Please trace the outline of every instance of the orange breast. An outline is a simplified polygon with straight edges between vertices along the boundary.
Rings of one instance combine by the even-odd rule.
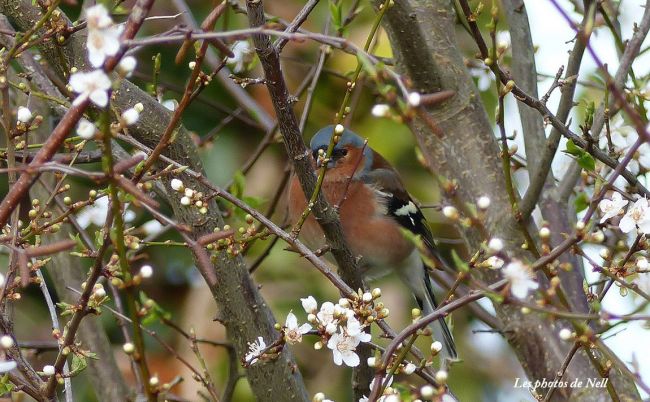
[[[345,181],[338,181],[326,180],[323,185],[323,191],[330,204],[336,204],[341,203],[340,218],[346,238],[353,253],[362,257],[365,263],[374,266],[396,265],[410,255],[414,248],[413,244],[404,237],[395,221],[391,218],[384,215],[382,205],[378,204],[376,195],[371,189],[359,182],[351,182],[345,200],[341,201],[345,191]],[[293,223],[298,221],[306,206],[306,201],[298,180],[294,178],[291,184],[289,196],[289,209],[290,217]],[[321,228],[311,214],[302,229],[301,237],[310,248],[319,248],[326,244]]]

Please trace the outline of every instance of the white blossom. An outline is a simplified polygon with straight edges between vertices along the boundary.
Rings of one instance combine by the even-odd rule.
[[[610,257],[610,253],[609,249],[605,248],[601,248],[599,252],[599,256],[604,260],[608,260]]]
[[[489,197],[487,196],[482,196],[478,199],[477,204],[478,208],[485,210],[486,209],[490,207],[491,201]]]
[[[331,323],[335,324],[339,321],[334,318],[335,309],[335,305],[330,302],[326,302],[321,305],[320,311],[317,314],[318,319],[323,326],[326,326]]]
[[[79,105],[87,99],[89,98],[91,102],[100,107],[105,107],[108,103],[108,91],[111,87],[111,82],[109,78],[104,72],[103,70],[94,70],[89,72],[78,72],[71,75],[69,83],[73,91],[79,94],[73,102],[73,105]]]
[[[639,289],[645,293],[650,293],[650,273],[641,273],[633,281],[638,287]]]
[[[92,66],[97,67],[101,67],[109,56],[115,56],[118,52],[120,48],[120,37],[123,30],[123,26],[114,26],[108,28],[93,30],[89,30],[87,40],[88,57]]]
[[[335,402],[331,400],[326,398],[325,394],[321,392],[317,393],[316,393],[312,399],[312,402]]]
[[[316,393],[312,399],[312,402],[322,402],[325,398],[325,397],[324,393],[320,392],[318,393]]]
[[[559,338],[566,341],[571,339],[573,335],[571,330],[567,328],[564,328],[559,331]]]
[[[418,367],[414,364],[410,362],[406,364],[403,370],[404,373],[408,375],[413,374],[417,368]]]
[[[6,279],[4,274],[0,273],[0,287],[3,287],[5,284]]]
[[[430,385],[423,385],[425,386],[421,387],[420,392],[421,396],[428,399],[433,397],[435,393],[434,388]]]
[[[369,342],[371,339],[371,335],[363,330],[365,328],[360,323],[353,315],[347,318],[346,325],[344,329],[347,335],[352,336],[358,338],[360,342]]]
[[[488,244],[488,248],[493,252],[498,252],[502,250],[504,246],[503,242],[501,239],[497,238],[493,238],[489,240]]]
[[[484,92],[490,89],[493,80],[493,76],[489,69],[480,67],[481,68],[472,68],[469,70],[471,75],[477,79],[477,86],[480,92]]]
[[[439,341],[433,341],[430,348],[432,352],[433,353],[437,354],[438,353],[442,350],[443,346],[441,342]]]
[[[158,234],[162,231],[164,227],[158,220],[154,219],[152,219],[142,224],[141,228],[146,235],[150,236],[154,236]]]
[[[42,370],[43,374],[47,376],[51,376],[55,374],[55,367],[51,365],[45,365]]]
[[[636,264],[637,268],[643,270],[647,270],[650,266],[650,264],[646,258],[647,257],[641,256],[636,259]]]
[[[85,12],[87,28],[90,30],[95,30],[108,28],[113,25],[113,21],[109,14],[107,9],[102,4],[97,4],[97,5],[87,8]]]
[[[390,113],[390,109],[389,105],[385,104],[378,104],[374,105],[371,111],[371,114],[376,117],[386,117]]]
[[[94,138],[95,134],[97,130],[94,124],[84,118],[81,118],[77,126],[76,132],[78,136],[83,139],[88,140]]]
[[[153,267],[150,265],[146,264],[141,267],[139,272],[142,277],[145,278],[150,278],[153,274]]]
[[[135,108],[130,108],[126,110],[121,114],[121,117],[126,125],[130,125],[134,124],[139,120],[140,114]]]
[[[191,200],[187,196],[183,196],[180,201],[181,205],[188,206],[191,204]]]
[[[540,238],[545,239],[546,239],[550,238],[551,234],[551,232],[549,228],[547,227],[543,227],[539,230],[539,234]]]
[[[12,347],[13,345],[14,347],[14,341],[12,337],[8,335],[2,335],[4,336],[0,337],[0,345],[3,349],[7,349]]]
[[[244,71],[247,65],[251,63],[253,59],[255,53],[249,42],[245,40],[239,40],[241,41],[236,41],[231,49],[235,57],[229,57],[226,61],[228,65],[234,65],[233,72],[238,73]]]
[[[77,213],[76,219],[80,226],[85,229],[92,224],[99,226],[104,226],[109,206],[109,201],[108,197],[102,197],[94,201],[94,203],[85,207]],[[136,216],[134,212],[127,209],[128,203],[125,207],[124,218],[125,222],[131,222]]]
[[[638,153],[639,155],[638,160],[639,164],[645,168],[646,169],[650,169],[650,144],[646,142],[644,142],[638,149]]]
[[[174,99],[170,99],[168,100],[163,100],[161,103],[165,108],[171,111],[175,111],[178,106],[178,102]]]
[[[31,121],[33,117],[32,112],[27,107],[21,106],[19,106],[17,112],[17,120],[22,123],[27,123]]]
[[[93,296],[98,299],[101,299],[105,297],[106,296],[106,292],[103,286],[98,286],[96,285],[94,290],[93,292]],[[102,284],[97,284],[100,285]]]
[[[348,335],[341,329],[340,331],[333,334],[329,340],[327,345],[333,352],[333,360],[336,365],[342,365],[343,363],[350,367],[355,367],[359,365],[360,361],[359,357],[355,352],[356,348],[360,342],[360,341],[357,337]]]
[[[137,65],[137,60],[132,56],[127,56],[123,58],[122,58],[119,63],[117,67],[117,70],[123,75],[127,77],[128,77],[132,74],[135,69]]]
[[[287,316],[285,324],[285,339],[287,343],[293,344],[298,343],[302,341],[302,335],[308,333],[312,328],[312,326],[306,323],[298,326],[298,322],[296,316],[290,312]]]
[[[391,376],[386,379],[383,380],[382,383],[385,383],[384,393],[386,394],[386,393],[390,388],[393,381],[393,377]],[[375,382],[375,378],[373,376],[373,380],[369,383],[369,388],[371,391],[374,387]],[[378,398],[377,402],[386,402],[386,399],[384,395],[383,395]],[[367,396],[363,396],[363,397],[359,399],[359,402],[368,402],[368,399],[369,400]]]
[[[171,186],[173,190],[180,192],[184,190],[184,183],[179,179],[174,178],[174,179],[171,180],[170,186]]]
[[[421,95],[417,92],[412,92],[408,94],[408,99],[407,99],[410,106],[415,107],[419,106],[421,102]]]
[[[534,279],[534,274],[529,266],[518,260],[514,260],[501,270],[505,279],[507,279],[510,284],[511,293],[516,297],[520,299],[524,299],[530,290],[538,289],[538,284]]]
[[[331,400],[326,398],[325,394],[321,392],[317,392],[312,399],[312,402],[334,402]]]
[[[650,211],[647,199],[643,198],[639,198],[632,206],[628,208],[627,212],[620,221],[619,227],[622,232],[627,233],[634,231],[638,228],[641,232],[646,234],[650,233]]]
[[[460,216],[458,211],[456,207],[449,205],[442,207],[442,212],[445,217],[452,220],[458,220]]]
[[[17,367],[17,363],[14,361],[2,361],[4,362],[0,362],[0,373],[3,373],[8,372],[16,368]]]
[[[500,258],[497,256],[490,256],[486,261],[487,264],[489,264],[489,268],[494,269],[498,269],[502,268],[504,264],[504,260]]]
[[[263,338],[258,336],[257,342],[248,342],[248,348],[249,346],[248,352],[245,356],[245,361],[252,365],[257,362],[259,358],[267,346]]]
[[[495,37],[498,46],[500,47],[504,47],[506,48],[510,46],[511,40],[510,34],[509,31],[498,31],[496,34],[496,39]]]
[[[86,16],[88,33],[86,46],[88,50],[89,61],[94,67],[98,67],[102,66],[107,57],[116,55],[120,48],[120,36],[123,30],[122,26],[115,25],[110,17],[106,8],[103,5],[99,4],[86,9]]]
[[[331,335],[332,334],[334,334],[337,330],[338,326],[334,323],[328,323],[325,327],[325,332]]]
[[[603,214],[601,218],[600,223],[602,223],[611,218],[618,215],[628,203],[628,200],[624,199],[620,193],[614,192],[611,199],[602,199],[599,204],[599,208]]]
[[[108,197],[102,197],[94,201],[94,203],[85,207],[77,213],[76,219],[79,225],[84,229],[93,224],[97,226],[101,226],[104,225],[108,211],[109,203]]]
[[[306,313],[310,313],[312,314],[316,312],[318,308],[318,304],[313,296],[309,296],[306,298],[301,298],[301,300],[302,306]]]
[[[624,120],[618,115],[610,121],[610,139],[615,151],[619,153],[625,153],[634,143],[638,139],[638,135],[635,129],[631,126],[626,124]],[[605,129],[604,128],[599,139],[599,147],[603,149],[608,149],[609,146],[607,136]]]
[[[123,344],[123,351],[127,354],[131,354],[135,352],[135,345],[132,343],[128,342]]]

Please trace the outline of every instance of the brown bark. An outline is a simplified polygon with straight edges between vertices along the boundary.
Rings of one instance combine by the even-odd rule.
[[[507,194],[498,146],[481,100],[465,67],[455,39],[455,13],[451,0],[400,0],[388,11],[384,22],[399,69],[412,80],[414,89],[422,93],[431,93],[443,90],[454,90],[457,95],[445,103],[428,107],[427,112],[440,128],[441,136],[432,133],[430,127],[418,118],[411,122],[411,128],[430,168],[439,175],[458,183],[457,194],[463,202],[473,203],[480,196],[487,195],[492,201],[487,217],[486,226],[491,236],[503,239],[511,256],[530,261],[532,256],[520,248],[524,241],[519,225],[515,220]],[[504,325],[504,333],[530,379],[552,381],[568,352],[570,345],[559,340],[557,326],[537,314],[523,314],[519,308],[495,303],[497,314]],[[552,400],[592,401],[611,400],[606,390],[594,388],[584,389],[571,395],[571,389],[564,388],[556,390]],[[564,378],[570,380],[600,377],[582,349],[573,359]],[[610,377],[620,398],[624,400],[638,400],[636,388],[630,380],[619,373],[611,372]],[[483,240],[477,231],[467,230],[464,237],[471,249],[477,250]],[[491,272],[482,275],[482,279],[494,283],[498,275]]]
[[[239,356],[243,357],[248,348],[247,343],[262,336],[269,345],[277,338],[278,333],[274,328],[275,320],[269,307],[262,298],[241,257],[232,258],[221,252],[212,272],[202,272],[217,304],[219,315]],[[289,350],[285,348],[276,359],[257,363],[247,369],[248,380],[258,401],[286,401],[307,400],[308,396],[300,374]],[[128,81],[124,81],[114,95],[113,106],[120,110],[124,110],[139,102],[145,106],[139,120],[128,132],[137,140],[150,147],[155,146],[170,119],[170,112],[150,96]],[[210,232],[216,227],[223,227],[224,223],[219,209],[213,198],[207,207],[209,211],[206,215],[199,214],[195,209],[181,206],[179,194],[169,191],[168,198],[177,222],[191,228],[190,236],[195,239]],[[63,81],[66,81],[66,66],[85,67],[85,38],[82,31],[71,36],[62,47],[48,42],[41,48],[44,58]],[[198,172],[203,172],[199,156],[188,132],[182,126],[175,140],[163,154]],[[40,16],[38,9],[31,5],[31,0],[7,0],[0,3],[0,12],[6,15],[18,29],[25,30],[33,26]],[[180,179],[184,181],[186,186],[207,194],[211,192],[196,180],[182,175]],[[170,188],[168,181],[172,178],[165,178],[165,188]],[[216,281],[210,278],[216,276]]]

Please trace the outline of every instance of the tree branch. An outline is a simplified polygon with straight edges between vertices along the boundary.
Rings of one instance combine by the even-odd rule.
[[[511,257],[527,260],[531,257],[519,247],[524,241],[515,219],[512,215],[499,158],[499,151],[492,129],[456,43],[454,24],[456,17],[450,0],[407,0],[398,2],[388,11],[385,25],[399,69],[412,80],[414,89],[422,93],[431,93],[446,89],[455,91],[456,95],[448,101],[427,108],[428,116],[438,127],[438,133],[432,133],[429,125],[424,120],[414,119],[410,124],[429,167],[437,174],[455,182],[454,195],[463,202],[472,203],[480,196],[487,195],[491,200],[491,206],[486,212],[486,228],[490,235],[503,240]],[[560,342],[555,326],[539,317],[522,314],[520,309],[513,306],[495,304],[496,313],[504,326],[504,333],[530,379],[553,379],[568,351],[566,345]],[[597,376],[586,355],[581,351],[574,359],[566,375],[571,378],[583,378]],[[480,249],[484,239],[476,229],[468,229],[464,235],[470,249]],[[603,390],[591,389],[580,395],[571,395],[572,400],[585,401],[603,397]],[[554,393],[555,400],[566,400],[572,390],[562,389]],[[487,272],[481,276],[485,282],[497,282],[497,273]],[[637,395],[633,385],[620,390],[620,394]],[[517,95],[524,92],[519,89]]]
[[[271,311],[248,274],[246,267],[241,257],[230,258],[224,252],[219,254],[213,274],[217,281],[205,279],[218,306],[226,328],[238,355],[243,356],[247,351],[249,342],[261,336],[268,341],[276,337],[275,322]],[[263,401],[291,401],[308,399],[301,376],[289,351],[285,348],[276,359],[252,365],[247,370],[249,382],[258,400]],[[136,86],[124,80],[114,94],[113,104],[119,110],[125,110],[139,102],[145,106],[138,122],[129,128],[129,133],[143,143],[151,147],[155,146],[170,119],[170,112]],[[189,235],[194,239],[211,232],[215,228],[224,226],[221,213],[215,201],[211,200],[207,206],[209,212],[205,216],[194,209],[185,207],[180,204],[181,195],[170,191],[168,197],[178,222],[190,228]],[[85,39],[79,32],[69,38],[63,46],[47,43],[41,50],[44,57],[61,78],[67,73],[59,61],[62,53],[68,65],[84,67]],[[199,172],[203,172],[199,156],[188,132],[181,126],[176,139],[164,154]],[[29,0],[13,0],[2,3],[0,10],[8,16],[22,29],[30,28],[38,18],[38,13]],[[190,176],[185,175],[180,177],[188,187],[206,194],[210,192],[203,184]],[[168,189],[171,177],[165,176],[163,181]]]

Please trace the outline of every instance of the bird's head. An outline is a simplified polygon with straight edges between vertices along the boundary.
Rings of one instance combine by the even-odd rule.
[[[334,147],[327,165],[329,169],[349,167],[358,171],[368,171],[372,165],[373,161],[373,152],[364,139],[350,130],[344,129]],[[323,159],[321,155],[325,155],[334,132],[335,126],[331,125],[323,128],[317,132],[311,140],[310,145],[311,151],[318,168],[321,164]]]

